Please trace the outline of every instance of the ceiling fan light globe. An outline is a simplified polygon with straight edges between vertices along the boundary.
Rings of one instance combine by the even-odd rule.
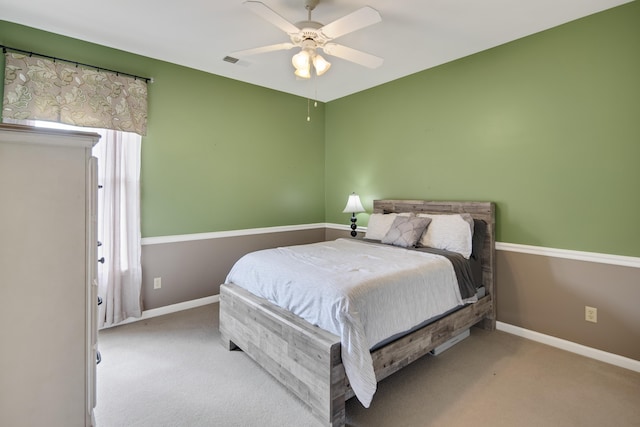
[[[298,70],[306,68],[308,70],[310,66],[310,59],[309,54],[307,51],[303,50],[298,53],[292,57],[292,63],[294,67]]]
[[[296,69],[296,70],[294,74],[298,77],[306,79],[309,79],[311,76],[309,68],[302,68],[300,69]]]
[[[328,71],[332,64],[325,60],[322,56],[318,55],[316,55],[313,60],[314,67],[316,71],[316,74],[319,76],[323,75],[326,71]]]

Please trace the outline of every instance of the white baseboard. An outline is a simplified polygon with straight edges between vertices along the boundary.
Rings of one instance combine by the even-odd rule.
[[[219,294],[211,296],[170,305],[143,311],[141,317],[137,318],[131,317],[117,324],[102,328],[103,329],[128,324],[155,317],[173,313],[210,304],[219,302]]]
[[[574,353],[610,364],[637,372],[640,372],[640,361],[628,358],[589,347],[569,341],[522,328],[498,321],[495,326],[498,330],[512,334]]]

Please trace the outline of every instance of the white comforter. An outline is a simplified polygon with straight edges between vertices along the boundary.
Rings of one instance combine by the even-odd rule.
[[[376,344],[398,333],[406,331],[428,319],[463,304],[453,267],[447,259],[441,256],[384,245],[371,244],[353,239],[340,239],[333,241],[263,250],[247,254],[234,265],[225,282],[233,283],[294,313],[311,323],[339,336],[341,340],[342,360],[348,378],[356,396],[365,407],[369,407],[377,386],[369,349]]]

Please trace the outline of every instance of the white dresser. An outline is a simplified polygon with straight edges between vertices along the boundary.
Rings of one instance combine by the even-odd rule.
[[[41,426],[64,427],[89,426],[93,424],[93,409],[96,403],[97,305],[96,268],[97,262],[96,217],[96,164],[90,150],[101,136],[94,133],[60,131],[12,125],[0,125],[0,426]]]

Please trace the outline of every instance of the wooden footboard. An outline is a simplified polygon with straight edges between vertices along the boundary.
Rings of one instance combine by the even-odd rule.
[[[311,324],[287,311],[233,284],[223,284],[220,289],[220,331],[223,345],[230,350],[240,348],[306,404],[314,415],[326,426],[345,426],[345,402],[355,395],[348,384],[341,358],[341,346],[339,337]],[[491,315],[493,308],[492,297],[486,296],[476,303],[468,305],[436,321],[373,352],[372,356],[377,382],[421,357],[449,339]]]
[[[309,406],[311,412],[327,426],[345,426],[346,377],[341,358],[341,346],[339,337],[309,323],[287,311],[264,300],[233,284],[226,284],[220,286],[220,328],[222,343],[228,349],[239,347],[260,365]]]

